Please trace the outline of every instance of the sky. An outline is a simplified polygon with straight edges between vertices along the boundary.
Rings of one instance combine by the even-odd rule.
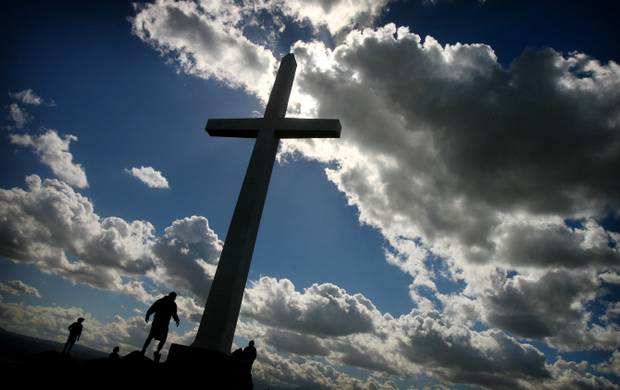
[[[261,117],[282,55],[293,52],[298,64],[287,116],[341,119],[341,139],[282,140],[273,172],[235,336],[235,347],[254,339],[258,350],[253,377],[264,385],[303,389],[532,388],[620,388],[620,104],[620,75],[616,2],[460,0],[258,0],[164,1],[154,2],[3,2],[0,23],[2,57],[0,83],[0,327],[9,331],[64,342],[68,325],[80,316],[86,318],[81,344],[106,351],[121,345],[121,354],[140,348],[149,330],[143,316],[151,303],[174,289],[182,325],[170,328],[169,342],[192,343],[253,146],[253,140],[211,137],[203,130],[208,118]]]

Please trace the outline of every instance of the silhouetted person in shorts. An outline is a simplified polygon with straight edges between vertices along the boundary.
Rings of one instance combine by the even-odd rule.
[[[113,349],[113,350],[109,355],[109,359],[113,361],[117,361],[120,360],[120,356],[119,355],[120,348],[119,346],[115,346]]]
[[[159,344],[155,353],[155,360],[159,362],[160,352],[166,341],[168,332],[169,324],[171,317],[175,320],[177,327],[179,326],[179,318],[177,314],[177,306],[175,302],[176,296],[176,292],[170,292],[168,295],[156,301],[148,310],[146,314],[145,320],[148,324],[151,314],[154,314],[154,319],[148,336],[142,349],[142,353],[144,354],[152,339],[159,340]]]
[[[81,335],[83,328],[82,323],[85,319],[81,317],[76,320],[78,321],[71,324],[68,328],[70,333],[66,342],[63,349],[63,354],[69,354],[73,346],[79,339]]]
[[[248,346],[244,348],[242,353],[244,360],[248,363],[250,370],[251,370],[253,363],[257,356],[257,352],[255,347],[254,346],[254,342],[255,341],[251,340],[248,345]]]

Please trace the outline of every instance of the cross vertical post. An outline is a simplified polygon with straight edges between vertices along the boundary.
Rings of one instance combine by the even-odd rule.
[[[243,119],[217,119],[208,121],[206,129],[211,136],[227,136],[256,137],[256,141],[227,234],[216,273],[209,292],[199,328],[192,346],[228,354],[230,351],[238,318],[256,239],[280,138],[340,137],[340,124],[338,120],[321,120],[285,118],[287,107],[296,69],[296,62],[293,54],[288,54],[282,59],[263,118]]]

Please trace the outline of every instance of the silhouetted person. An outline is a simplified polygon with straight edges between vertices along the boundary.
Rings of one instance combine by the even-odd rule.
[[[244,348],[242,353],[244,360],[248,363],[250,370],[251,370],[253,363],[257,356],[257,352],[255,347],[254,346],[254,342],[255,341],[251,340],[248,345],[248,346]]]
[[[113,350],[109,355],[109,359],[115,361],[121,360],[119,355],[120,347],[119,346],[115,346],[113,349]]]
[[[155,353],[155,360],[159,362],[160,352],[166,341],[168,332],[169,324],[171,317],[175,320],[177,327],[179,326],[179,318],[177,314],[177,307],[175,302],[176,296],[176,292],[170,292],[168,295],[156,301],[148,310],[146,314],[145,320],[148,324],[150,316],[154,313],[154,319],[148,336],[142,349],[142,353],[144,354],[152,339],[159,340],[159,344]]]
[[[81,335],[83,328],[82,323],[85,319],[81,317],[76,320],[78,321],[71,324],[68,328],[70,333],[66,342],[63,349],[63,354],[69,354],[73,346],[79,339]]]

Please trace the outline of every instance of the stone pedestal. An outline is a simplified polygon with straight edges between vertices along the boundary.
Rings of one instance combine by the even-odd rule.
[[[165,364],[169,370],[181,375],[186,372],[191,375],[200,375],[201,386],[207,388],[252,389],[253,385],[250,369],[246,362],[233,356],[216,351],[176,344],[171,344],[167,359]]]

